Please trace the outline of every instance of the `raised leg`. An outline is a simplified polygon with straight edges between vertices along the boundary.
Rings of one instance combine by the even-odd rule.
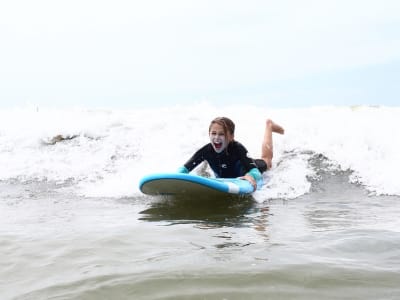
[[[273,150],[273,145],[272,134],[273,132],[281,134],[284,134],[284,129],[279,125],[275,123],[271,120],[267,118],[262,146],[261,157],[266,163],[269,170],[272,166]]]

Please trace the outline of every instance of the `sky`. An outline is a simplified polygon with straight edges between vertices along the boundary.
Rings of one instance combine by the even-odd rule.
[[[74,0],[64,1],[48,0],[14,0],[0,2],[0,108],[30,105],[58,107],[74,106],[123,108],[207,102],[224,105],[246,103],[280,108],[331,105],[373,105],[400,106],[400,30],[400,1],[396,0],[262,0],[167,0]]]

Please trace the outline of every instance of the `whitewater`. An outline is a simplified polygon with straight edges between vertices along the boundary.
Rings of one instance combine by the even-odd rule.
[[[148,173],[176,171],[199,147],[208,142],[208,127],[210,120],[216,116],[228,116],[234,120],[237,128],[235,138],[244,144],[255,159],[261,154],[261,144],[266,117],[283,125],[287,133],[283,136],[274,135],[274,169],[265,175],[267,184],[255,195],[257,199],[282,198],[291,199],[310,192],[310,178],[318,178],[318,171],[312,161],[321,156],[325,159],[322,168],[331,171],[349,171],[349,182],[360,184],[371,193],[379,195],[400,195],[400,188],[396,175],[400,167],[400,157],[397,152],[400,146],[400,139],[395,138],[394,128],[400,128],[400,108],[356,106],[352,107],[320,107],[300,109],[273,109],[251,106],[219,107],[208,104],[132,110],[95,110],[73,109],[65,110],[34,108],[4,110],[0,111],[0,180],[24,182],[37,181],[53,182],[58,185],[73,186],[74,192],[86,196],[106,196],[115,197],[132,196],[139,193],[137,183],[141,176]]]
[[[400,140],[396,131],[400,126],[400,107],[342,106],[277,109],[251,105],[220,106],[204,102],[195,104],[121,110],[72,108],[58,109],[31,106],[0,110],[0,298],[6,300],[39,299],[163,299],[372,299],[400,299],[400,186],[397,175],[400,165]],[[172,172],[185,163],[196,150],[208,142],[208,127],[211,120],[218,116],[230,117],[236,124],[235,139],[245,145],[252,157],[259,158],[266,119],[270,118],[285,128],[285,135],[273,134],[274,149],[273,168],[263,174],[265,185],[250,197],[224,198],[185,197],[181,198],[146,196],[139,191],[138,184],[142,176],[156,172]],[[208,165],[194,169],[195,173],[212,175]]]

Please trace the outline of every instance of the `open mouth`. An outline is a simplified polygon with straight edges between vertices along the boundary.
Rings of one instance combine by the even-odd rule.
[[[215,149],[220,150],[222,148],[223,144],[222,143],[218,143],[214,142],[213,144],[214,144]]]

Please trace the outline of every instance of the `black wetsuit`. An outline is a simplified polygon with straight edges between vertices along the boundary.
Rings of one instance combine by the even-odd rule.
[[[233,178],[245,175],[249,171],[254,168],[258,168],[261,173],[267,170],[267,167],[263,159],[259,159],[255,160],[247,156],[248,151],[242,144],[236,141],[231,141],[226,149],[219,154],[215,151],[211,143],[204,146],[195,153],[184,165],[189,172],[205,160],[206,160],[213,171],[216,177],[227,178]]]

